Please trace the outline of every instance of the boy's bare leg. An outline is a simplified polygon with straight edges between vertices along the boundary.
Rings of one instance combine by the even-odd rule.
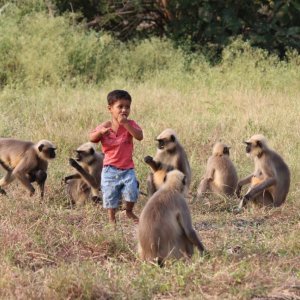
[[[134,223],[138,224],[137,223],[139,222],[139,218],[133,213],[133,208],[135,204],[134,202],[130,202],[126,201],[126,215],[129,219],[133,219]]]
[[[116,219],[115,215],[116,213],[116,209],[114,208],[108,208],[108,211],[109,223],[114,224],[116,224]]]

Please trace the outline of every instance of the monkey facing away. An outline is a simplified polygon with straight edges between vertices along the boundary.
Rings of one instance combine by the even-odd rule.
[[[205,173],[199,185],[197,193],[197,198],[200,198],[206,191],[210,191],[214,193],[227,195],[228,196],[232,196],[235,192],[238,180],[236,169],[234,165],[229,156],[229,147],[223,143],[217,142],[213,148],[212,154],[208,159]]]
[[[156,140],[158,142],[156,155],[153,159],[151,156],[145,156],[144,161],[152,168],[152,173],[149,175],[147,180],[148,194],[150,196],[162,185],[166,173],[174,169],[177,169],[183,173],[186,177],[186,192],[187,192],[191,183],[191,170],[187,156],[185,151],[183,147],[180,143],[174,130],[170,129],[166,129],[159,134]]]
[[[92,193],[92,200],[96,202],[100,202],[100,193],[99,193],[101,178],[101,174],[103,166],[103,154],[96,151],[92,143],[88,142],[80,146],[75,150],[76,154],[76,159],[70,158],[69,161],[70,165],[77,170],[75,174],[65,177],[65,182],[67,185],[67,191],[71,199],[72,203],[74,203],[78,206],[82,206],[89,198]]]
[[[277,207],[283,204],[289,191],[290,183],[290,172],[288,167],[280,155],[268,147],[266,138],[262,134],[257,134],[252,136],[246,143],[246,154],[254,159],[254,172],[238,182],[236,193],[239,198],[243,185],[251,183],[251,186],[240,202],[240,208],[246,205],[250,201],[260,205],[271,205]]]
[[[172,170],[166,174],[164,183],[150,198],[143,209],[139,220],[138,231],[138,249],[139,255],[142,260],[151,261],[157,260],[161,266],[169,256],[178,259],[182,257],[191,257],[193,254],[193,248],[195,245],[202,254],[205,249],[196,232],[193,228],[190,212],[184,196],[184,192],[186,183],[184,174],[178,170]]]
[[[44,196],[44,188],[47,175],[48,161],[55,158],[56,154],[55,152],[56,148],[53,143],[47,140],[42,140],[35,144],[29,141],[25,141],[11,138],[0,138],[0,164],[7,173],[5,175],[0,181],[0,193],[7,194],[3,188],[9,184],[15,179],[19,180],[29,192],[31,197],[35,193],[35,189],[31,183],[36,181],[39,187],[41,198]]]

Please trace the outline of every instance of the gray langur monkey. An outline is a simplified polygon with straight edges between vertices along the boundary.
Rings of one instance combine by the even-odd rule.
[[[76,173],[72,175],[66,176],[64,180],[67,185],[67,192],[71,199],[72,203],[78,206],[82,206],[89,198],[92,193],[92,199],[95,203],[100,201],[100,194],[101,174],[103,166],[103,154],[96,151],[93,143],[89,142],[80,146],[75,150],[76,154],[76,159],[70,158],[69,161],[70,165],[76,170]]]
[[[193,254],[193,247],[196,246],[201,254],[205,251],[204,247],[192,225],[191,215],[186,201],[184,197],[184,193],[186,182],[186,176],[178,170],[172,170],[166,174],[164,182],[157,192],[154,193],[147,202],[140,216],[138,228],[138,250],[141,260],[152,261],[156,260],[161,267],[168,257],[172,257],[178,259],[182,257],[191,257]]]
[[[207,191],[219,194],[223,194],[229,196],[233,196],[237,186],[238,178],[235,166],[234,165],[229,156],[229,151],[230,147],[223,143],[217,142],[214,146],[212,151],[212,155],[208,159],[205,173],[199,185],[197,192],[197,198],[199,198]]]
[[[166,129],[158,135],[156,139],[158,143],[157,147],[157,151],[155,157],[147,156],[143,160],[149,165],[152,170],[147,179],[148,196],[150,196],[163,184],[163,180],[167,172],[168,172],[174,169],[177,169],[183,173],[186,177],[186,184],[185,188],[187,194],[191,181],[191,170],[189,162],[185,151],[183,147],[180,143],[174,130],[172,129]]]
[[[56,155],[55,151],[56,149],[52,142],[46,140],[42,140],[35,144],[29,141],[25,141],[11,138],[0,138],[0,164],[7,173],[5,175],[0,181],[0,193],[6,194],[4,187],[11,183],[14,179],[18,179],[29,192],[31,197],[35,193],[35,189],[31,183],[36,181],[39,187],[41,198],[44,198],[44,189],[47,176],[48,161],[54,159]]]
[[[290,185],[290,172],[288,167],[280,155],[268,147],[266,138],[262,134],[257,134],[252,136],[249,140],[245,141],[247,155],[254,159],[254,172],[238,182],[236,193],[239,198],[243,185],[251,183],[251,186],[242,199],[239,206],[240,208],[246,205],[250,201],[260,205],[266,205],[278,207],[284,203],[288,194]]]

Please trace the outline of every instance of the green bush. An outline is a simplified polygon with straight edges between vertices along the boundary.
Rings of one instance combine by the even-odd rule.
[[[53,17],[42,10],[40,1],[27,1],[24,9],[11,3],[4,8],[0,16],[0,86],[10,85],[14,86],[33,87],[45,85],[51,85],[58,86],[65,82],[74,85],[79,83],[100,84],[108,81],[120,79],[135,82],[154,81],[158,84],[165,85],[181,86],[183,90],[195,84],[209,86],[218,89],[228,85],[245,86],[256,86],[266,88],[285,88],[287,82],[299,82],[299,54],[294,50],[287,51],[287,61],[280,60],[276,55],[271,55],[265,50],[251,47],[250,43],[244,41],[240,38],[234,40],[223,50],[220,62],[214,66],[210,66],[209,62],[199,52],[191,53],[185,51],[181,48],[175,48],[171,40],[158,38],[123,43],[105,32],[88,31],[83,25],[77,25],[73,21],[76,16],[72,15]],[[212,86],[211,77],[219,83]]]

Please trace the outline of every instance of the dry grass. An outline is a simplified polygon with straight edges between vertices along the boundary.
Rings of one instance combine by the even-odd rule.
[[[191,77],[188,81],[176,74],[167,78],[162,75],[144,83],[136,84],[117,79],[100,87],[88,86],[73,88],[67,86],[58,88],[46,87],[28,90],[4,88],[0,96],[0,135],[33,140],[44,138],[52,140],[58,145],[58,158],[50,165],[45,200],[42,204],[37,197],[28,198],[22,187],[15,183],[8,188],[8,197],[1,196],[0,207],[0,299],[174,299],[300,299],[300,187],[299,161],[300,145],[299,118],[300,114],[300,86],[295,84],[296,77],[291,79],[288,86],[281,87],[277,77],[279,88],[274,84],[269,88],[256,82],[250,82],[237,76],[234,81],[229,73],[217,67],[206,72],[206,78]],[[205,204],[193,200],[190,204],[194,225],[210,253],[210,257],[201,257],[197,254],[188,262],[173,262],[162,268],[139,261],[136,251],[136,226],[130,222],[119,219],[116,232],[108,226],[106,212],[100,207],[89,204],[79,209],[70,209],[60,180],[71,171],[67,163],[73,149],[87,140],[88,130],[109,117],[105,102],[107,92],[115,88],[125,88],[133,95],[131,116],[143,127],[145,136],[141,143],[136,143],[135,154],[136,169],[143,191],[148,170],[143,161],[143,156],[155,154],[154,137],[168,126],[175,129],[188,154],[193,172],[192,192],[195,192],[213,143],[220,138],[232,146],[232,158],[241,177],[252,171],[252,163],[246,156],[241,141],[255,133],[263,133],[268,137],[271,146],[281,153],[291,168],[292,184],[286,204],[280,208],[268,210],[249,210],[235,214],[237,200],[211,196]],[[139,215],[147,199],[142,195],[135,209]],[[248,78],[256,78],[254,73]]]

